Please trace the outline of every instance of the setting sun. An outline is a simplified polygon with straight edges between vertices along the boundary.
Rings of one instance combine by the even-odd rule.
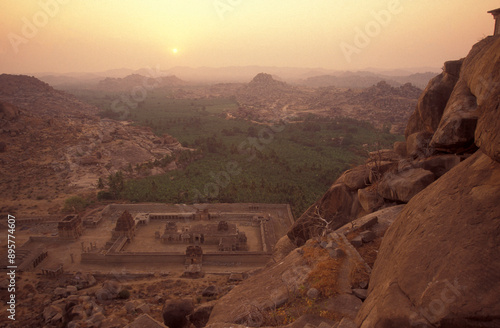
[[[175,49],[172,49],[173,54],[177,54],[178,53],[178,49],[177,48],[173,48]]]

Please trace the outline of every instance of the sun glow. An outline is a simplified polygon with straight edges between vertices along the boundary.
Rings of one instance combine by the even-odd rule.
[[[172,51],[173,54],[177,54],[179,52],[178,48],[173,48]]]

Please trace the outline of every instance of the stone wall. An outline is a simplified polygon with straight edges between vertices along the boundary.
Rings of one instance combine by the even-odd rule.
[[[112,264],[143,263],[159,263],[184,265],[186,257],[184,254],[178,253],[156,252],[125,252],[121,253],[110,253],[106,254],[90,253],[81,253],[81,263]],[[262,252],[219,252],[221,253],[203,254],[203,265],[235,265],[240,264],[265,265],[270,259],[272,255]]]

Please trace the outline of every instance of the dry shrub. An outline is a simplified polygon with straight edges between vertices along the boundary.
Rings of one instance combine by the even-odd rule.
[[[318,242],[315,240],[311,240],[313,241],[308,241],[308,245],[307,243],[303,248],[304,254],[303,252],[303,257],[309,266],[313,266],[316,263],[326,258],[330,258],[327,250],[319,246]]]
[[[317,288],[324,297],[330,297],[338,292],[337,280],[338,274],[339,269],[342,263],[340,259],[328,258],[317,263],[308,276],[308,280],[313,288]]]
[[[314,240],[310,240],[303,248],[303,257],[306,262],[312,269],[307,279],[309,286],[319,290],[323,298],[330,297],[338,292],[337,282],[338,272],[343,262],[344,258],[336,259],[331,258],[328,251],[318,245],[318,241]],[[264,318],[263,326],[284,326],[291,323],[304,314],[314,314],[332,320],[340,321],[341,318],[336,313],[322,310],[316,303],[317,300],[310,299],[305,295],[308,288],[304,286],[298,292],[294,293],[290,300],[284,305],[278,308],[268,310],[263,314]],[[338,246],[345,251],[343,244]]]
[[[314,244],[318,242],[314,241],[311,245],[307,245],[303,248],[304,252],[303,256],[306,261],[312,268],[312,269],[308,277],[308,281],[312,287],[317,289],[325,297],[329,297],[337,293],[338,291],[337,283],[338,271],[342,263],[343,259],[335,259],[330,257],[327,250]],[[343,245],[339,245],[341,249]]]

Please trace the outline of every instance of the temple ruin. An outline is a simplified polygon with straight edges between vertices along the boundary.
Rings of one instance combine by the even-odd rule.
[[[63,239],[77,239],[83,234],[82,222],[81,218],[77,215],[67,215],[63,220],[58,223],[58,236]]]
[[[162,204],[110,204],[104,207],[97,208],[81,215],[19,218],[19,237],[27,240],[19,249],[16,263],[22,271],[37,271],[49,276],[59,275],[63,269],[59,265],[64,263],[64,271],[87,272],[113,271],[120,267],[137,271],[149,270],[182,270],[186,277],[195,278],[213,270],[223,272],[226,267],[239,267],[246,269],[264,266],[271,259],[274,246],[278,239],[284,236],[294,221],[288,204]],[[0,266],[5,267],[9,264],[5,261],[0,261]],[[33,236],[33,231],[39,233]]]
[[[164,232],[160,238],[162,242],[167,244],[172,243],[176,243],[202,245],[218,245],[220,251],[231,251],[246,250],[246,246],[247,238],[244,232],[240,232],[234,223],[229,223],[226,221],[219,221],[218,223],[208,224],[198,224],[192,227],[186,226],[178,227],[177,223],[170,221],[166,223]]]
[[[128,211],[124,211],[121,216],[117,219],[116,225],[112,233],[112,238],[115,240],[121,237],[125,237],[129,240],[132,240],[135,234],[136,224],[134,219]]]
[[[500,35],[500,8],[493,10],[487,12],[491,14],[492,14],[495,20],[494,34],[493,35],[495,36]]]

